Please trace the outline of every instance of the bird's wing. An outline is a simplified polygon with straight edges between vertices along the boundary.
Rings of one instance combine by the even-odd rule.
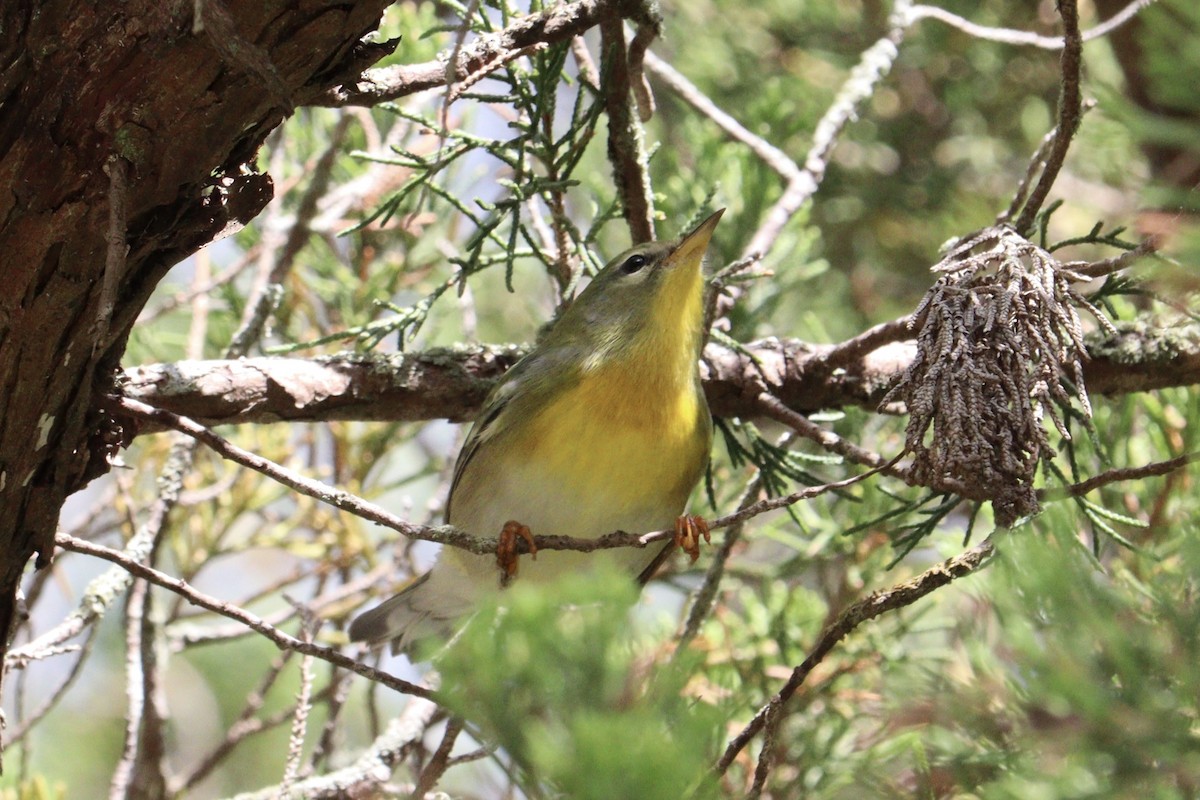
[[[496,387],[488,398],[480,415],[473,425],[465,443],[460,451],[456,462],[450,490],[445,510],[445,518],[449,520],[451,504],[456,489],[467,466],[478,450],[481,443],[494,435],[497,429],[496,422],[507,406],[516,390],[515,386],[507,391],[510,384],[506,383]]]
[[[490,393],[457,458],[444,517],[448,521],[455,491],[467,467],[483,445],[494,440],[510,428],[512,418],[506,412],[514,410],[537,408],[536,398],[554,386],[563,386],[564,370],[572,370],[570,359],[554,349],[538,349],[524,357],[508,371]]]

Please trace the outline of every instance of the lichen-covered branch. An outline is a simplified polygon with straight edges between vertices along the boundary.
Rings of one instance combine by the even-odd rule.
[[[615,183],[632,240],[635,245],[655,239],[653,196],[647,166],[647,157],[638,116],[635,112],[633,90],[635,79],[631,74],[629,53],[624,36],[624,27],[621,19],[607,19],[601,23],[601,68],[605,109],[608,119],[607,153]]]
[[[452,53],[443,53],[435,60],[419,64],[400,64],[366,71],[356,83],[340,87],[324,95],[316,104],[332,106],[370,106],[446,85],[448,80],[456,83],[478,73],[489,64],[499,67],[505,63],[505,54],[541,43],[551,44],[567,41],[606,20],[632,19],[644,23],[653,24],[642,4],[628,0],[581,0],[555,6],[540,13],[520,18],[504,30],[481,36]]]
[[[464,422],[474,417],[492,383],[525,352],[520,346],[475,346],[410,354],[350,354],[311,359],[277,358],[175,362],[131,368],[124,373],[124,396],[210,424],[347,420],[410,421],[440,418]],[[764,387],[794,411],[804,412],[852,406],[875,408],[912,361],[917,349],[902,326],[888,326],[885,336],[872,334],[869,352],[858,344],[817,345],[794,340],[767,339],[749,344],[741,353],[711,342],[704,352],[703,373],[710,406],[719,417],[759,415],[756,398]],[[1124,394],[1200,383],[1200,327],[1160,330],[1125,324],[1115,334],[1087,336],[1087,359],[1083,362],[1084,377],[1092,395]],[[158,430],[150,424],[134,432]]]

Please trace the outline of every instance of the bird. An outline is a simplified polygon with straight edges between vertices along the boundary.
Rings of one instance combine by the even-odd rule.
[[[590,567],[602,558],[645,581],[677,544],[696,558],[700,536],[709,536],[704,518],[684,514],[690,494],[708,466],[713,424],[699,377],[707,287],[702,264],[722,208],[677,240],[636,245],[608,263],[544,333],[533,349],[510,369],[490,392],[457,458],[445,513],[447,523],[476,536],[501,536],[496,558],[444,545],[434,566],[385,602],[355,618],[348,631],[351,641],[391,642],[393,652],[409,652],[413,642],[432,637],[450,638],[489,593],[498,592],[517,572],[516,539],[528,540],[532,559],[520,571],[520,581],[548,582]],[[533,534],[596,538],[614,531],[641,532],[673,528],[676,537],[662,548],[615,548],[586,553],[562,550],[535,552]]]

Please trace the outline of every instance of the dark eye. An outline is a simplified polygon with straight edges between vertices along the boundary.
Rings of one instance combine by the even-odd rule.
[[[646,257],[640,254],[636,254],[629,257],[621,266],[621,271],[625,274],[631,274],[635,273],[644,267],[648,263]]]

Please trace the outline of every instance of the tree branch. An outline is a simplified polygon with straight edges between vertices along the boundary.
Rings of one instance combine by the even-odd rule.
[[[1108,484],[1140,479],[1168,474],[1200,460],[1200,452],[1184,453],[1177,457],[1136,467],[1115,468],[1078,483],[1062,487],[1052,487],[1039,490],[1039,499],[1052,501],[1068,497],[1080,497]]]
[[[502,31],[486,34],[457,49],[457,55],[451,52],[441,53],[436,60],[419,64],[396,65],[366,71],[356,84],[337,88],[316,101],[319,106],[370,106],[446,85],[447,81],[458,83],[492,65],[497,68],[506,62],[506,54],[540,43],[552,44],[569,40],[605,20],[629,18],[644,22],[651,22],[641,4],[627,0],[580,0],[553,7],[541,13],[520,18]]]
[[[882,80],[887,76],[899,55],[899,47],[906,32],[903,11],[908,2],[898,2],[890,20],[888,33],[865,51],[814,130],[812,144],[806,155],[802,172],[790,177],[783,193],[770,209],[744,249],[743,255],[767,254],[788,222],[812,197],[823,180],[828,164],[828,159],[843,130],[857,115],[861,107],[872,95]]]
[[[193,420],[126,398],[116,401],[116,408],[129,415],[175,429],[196,439],[224,458],[252,469],[296,491],[396,531],[409,538],[452,546],[479,555],[495,554],[500,543],[500,537],[477,536],[450,525],[433,527],[411,523],[368,501],[322,483],[234,445]],[[536,549],[587,552],[623,547],[643,548],[674,538],[674,530],[666,529],[644,533],[617,531],[595,538],[583,538],[559,535],[535,535],[530,542],[520,538],[514,545],[516,554],[526,554]],[[844,479],[815,486],[808,486],[784,496],[766,499],[740,509],[736,512],[708,521],[708,528],[715,529],[735,525],[760,514],[818,496],[826,492],[850,486],[894,464],[894,459],[868,471]],[[260,624],[265,625],[261,619],[254,618]]]
[[[385,732],[352,764],[329,774],[311,777],[293,785],[291,797],[301,797],[311,800],[377,796],[381,791],[381,787],[387,782],[396,766],[411,748],[419,744],[438,708],[431,700],[413,698],[400,715],[391,720]],[[280,796],[279,785],[254,792],[238,795],[234,800],[274,800]],[[428,695],[429,690],[422,688]]]
[[[1030,46],[1050,50],[1062,49],[1065,41],[1062,37],[1045,36],[1025,31],[979,25],[938,6],[916,5],[908,11],[908,20],[914,22],[927,18],[935,19],[969,34],[974,38],[1019,46]],[[1157,0],[1132,0],[1118,13],[1082,34],[1082,41],[1088,41],[1105,36],[1127,22],[1143,9],[1153,4]]]
[[[348,670],[400,692],[427,699],[432,695],[428,689],[362,663],[331,648],[298,639],[268,624],[256,615],[199,591],[185,582],[131,559],[120,551],[60,533],[56,538],[56,544],[64,549],[100,558],[118,565],[133,575],[178,594],[190,603],[238,621],[261,635],[282,650],[293,650],[304,655],[311,655]]]
[[[858,626],[887,612],[910,605],[955,580],[975,572],[995,551],[990,538],[961,554],[929,569],[913,579],[873,593],[846,608],[836,619],[823,630],[811,652],[801,664],[795,668],[786,683],[729,744],[716,767],[718,772],[724,773],[737,755],[764,727],[772,718],[781,714],[785,705],[829,652]]]
[[[1082,111],[1081,106],[1080,74],[1082,58],[1082,40],[1079,28],[1078,9],[1075,0],[1058,0],[1057,4],[1063,24],[1064,44],[1061,59],[1062,72],[1056,131],[1040,176],[1015,223],[1016,229],[1023,234],[1031,230],[1035,219],[1051,189],[1065,160],[1071,141],[1077,130]]]
[[[124,396],[212,425],[290,421],[301,422],[341,420],[412,421],[442,418],[457,422],[473,419],[492,384],[525,352],[520,346],[477,346],[410,354],[348,354],[311,359],[275,358],[176,362],[131,368],[124,373]],[[909,334],[903,325],[888,323],[838,345],[816,345],[794,340],[767,339],[747,345],[742,353],[712,342],[706,348],[702,365],[705,388],[713,413],[722,417],[759,415],[757,396],[765,388],[792,410],[800,413],[855,406],[874,409],[914,357],[915,345],[901,340]],[[1200,328],[1155,331],[1128,324],[1114,336],[1090,336],[1084,377],[1091,392],[1098,395],[1131,393],[1200,383]],[[135,432],[162,430],[151,421]]]
[[[655,238],[653,198],[647,167],[647,159],[640,124],[633,108],[632,77],[622,21],[618,18],[608,18],[601,23],[601,68],[605,109],[608,119],[607,154],[633,244],[651,241]]]

